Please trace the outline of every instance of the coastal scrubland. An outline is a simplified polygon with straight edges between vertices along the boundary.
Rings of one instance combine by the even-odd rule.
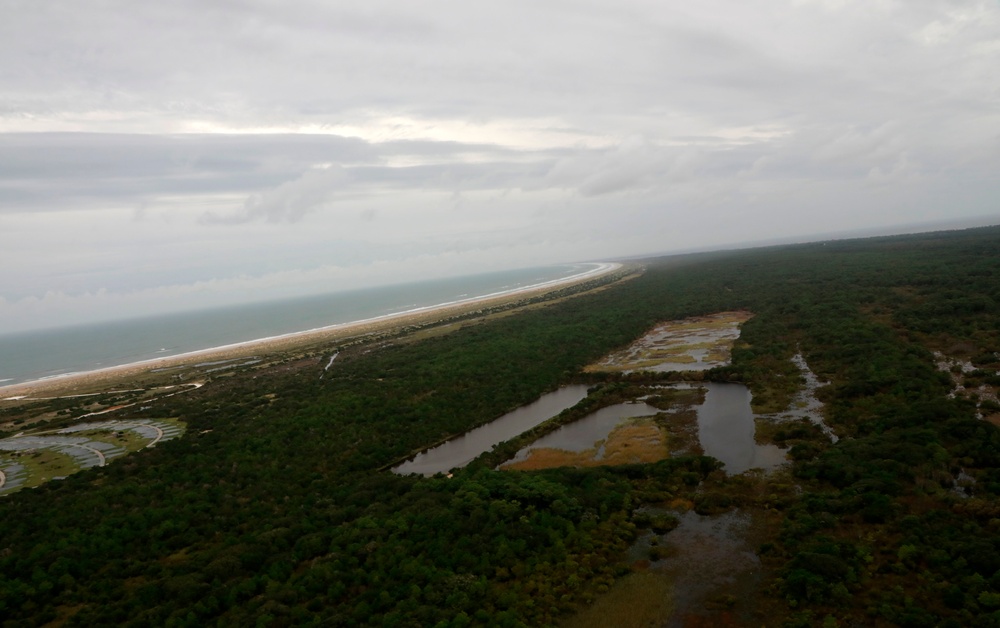
[[[492,318],[469,316],[445,333],[393,334],[326,346],[205,378],[203,387],[110,412],[108,419],[174,418],[187,424],[185,435],[106,465],[0,498],[0,616],[5,626],[41,625],[496,626],[590,625],[609,615],[646,624],[673,619],[694,625],[993,626],[1000,618],[1000,431],[986,418],[996,413],[1000,359],[1000,228],[818,243],[646,260],[641,276]],[[794,423],[776,427],[770,437],[786,446],[791,465],[775,472],[728,475],[706,455],[674,455],[657,462],[513,472],[495,469],[529,441],[509,440],[449,477],[396,476],[385,469],[428,445],[486,422],[565,383],[589,383],[591,409],[620,402],[642,387],[686,377],[747,384],[760,411],[781,412],[794,404],[805,384],[796,355],[826,384],[816,390],[825,423],[838,437]],[[732,363],[696,373],[585,372],[586,366],[630,345],[658,323],[724,312],[753,312],[732,348]],[[698,544],[674,545],[690,526],[727,521],[753,577],[723,578],[741,566],[714,563],[697,587],[659,566],[678,550],[697,573]],[[9,418],[45,409],[31,404],[3,410]],[[56,421],[74,422],[70,407]]]

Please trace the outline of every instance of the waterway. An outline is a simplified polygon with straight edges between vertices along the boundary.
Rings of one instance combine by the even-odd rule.
[[[569,385],[542,396],[536,401],[521,407],[489,423],[423,452],[392,469],[396,473],[403,475],[415,473],[430,476],[439,473],[446,473],[455,468],[463,467],[480,455],[488,451],[495,445],[519,435],[578,403],[586,397],[588,387],[584,385]]]
[[[769,470],[786,462],[785,451],[774,445],[759,445],[755,439],[755,418],[750,405],[751,395],[748,389],[740,384],[714,383],[678,384],[677,387],[699,387],[705,389],[704,401],[695,408],[698,419],[698,439],[704,453],[721,461],[727,473],[733,475],[755,468]],[[600,446],[616,426],[626,419],[657,415],[661,410],[644,403],[624,403],[604,408],[571,424],[563,426],[539,439],[523,449],[508,464],[520,462],[528,458],[532,450],[551,449],[579,452]]]
[[[774,445],[760,445],[755,440],[755,418],[750,406],[751,394],[742,384],[712,383],[675,385],[679,387],[700,387],[705,389],[704,401],[696,407],[699,442],[705,454],[716,458],[722,462],[727,473],[733,475],[755,468],[769,470],[787,462],[784,450]],[[563,387],[489,423],[423,452],[394,468],[394,472],[404,475],[414,473],[429,476],[462,467],[500,443],[520,435],[586,398],[587,387],[581,384]],[[580,452],[599,447],[617,425],[629,418],[654,416],[663,411],[646,403],[639,402],[618,404],[603,408],[577,421],[559,428],[523,448],[508,464],[523,461],[536,449],[551,449]]]
[[[774,445],[759,445],[755,439],[754,414],[750,407],[750,391],[743,384],[708,383],[676,384],[677,387],[699,387],[705,390],[704,402],[694,408],[698,416],[698,440],[705,454],[721,461],[731,476],[752,469],[773,469],[787,461],[784,450]],[[587,386],[574,385],[563,387],[493,421],[416,455],[392,470],[400,475],[417,473],[428,476],[463,467],[496,445],[521,434],[575,405],[587,396]],[[614,428],[627,418],[654,416],[663,411],[645,402],[615,404],[599,410],[543,436],[520,451],[507,464],[525,461],[535,449],[553,449],[576,452],[600,447]]]

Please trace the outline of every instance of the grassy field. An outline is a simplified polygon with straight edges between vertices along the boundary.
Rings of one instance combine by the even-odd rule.
[[[651,417],[630,420],[615,427],[609,434],[606,440],[597,442],[594,447],[581,451],[571,451],[553,448],[532,449],[525,460],[513,462],[503,466],[504,470],[537,470],[564,466],[585,467],[656,462],[668,458],[670,450],[665,434]]]
[[[38,486],[55,478],[65,477],[81,471],[82,467],[76,459],[55,449],[56,445],[42,446],[32,450],[22,450],[18,452],[4,452],[0,457],[0,461],[10,461],[25,466],[26,478],[21,488]],[[86,439],[86,443],[104,443],[123,449],[126,455],[135,453],[150,446],[151,439],[127,427],[128,423],[123,423],[119,426],[102,422],[101,427],[73,432],[71,436]],[[171,418],[161,418],[142,422],[155,425],[166,432],[178,433],[184,431],[184,422]],[[61,436],[50,431],[36,432],[27,431],[22,436],[43,436],[48,435]],[[122,457],[105,451],[107,465]],[[173,437],[165,433],[164,440]]]
[[[24,466],[27,472],[25,481],[21,488],[38,486],[55,478],[64,477],[77,472],[81,469],[76,461],[70,456],[51,449],[41,449],[31,452],[24,452],[12,459]]]
[[[602,596],[593,604],[560,624],[561,628],[605,628],[609,626],[615,626],[619,628],[646,628],[660,624],[664,617],[669,617],[672,610],[672,584],[669,577],[653,572],[636,572],[628,575],[618,580],[608,593]]]

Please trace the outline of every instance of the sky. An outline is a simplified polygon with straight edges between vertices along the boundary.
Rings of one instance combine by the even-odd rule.
[[[179,0],[146,4],[119,0],[0,0],[0,333],[512,268],[741,245],[960,220],[1000,224],[1000,1],[901,0],[671,0],[423,1]]]

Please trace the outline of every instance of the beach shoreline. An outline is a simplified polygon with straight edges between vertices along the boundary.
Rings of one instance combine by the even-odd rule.
[[[335,342],[411,326],[428,324],[486,307],[493,307],[528,297],[538,296],[559,289],[586,282],[612,273],[622,268],[622,263],[597,263],[596,268],[568,277],[514,289],[428,306],[376,317],[186,352],[181,354],[148,359],[84,372],[68,373],[41,379],[0,386],[0,401],[17,401],[61,395],[67,396],[85,389],[89,390],[132,377],[197,365],[205,360],[228,361],[303,348],[313,344]]]

